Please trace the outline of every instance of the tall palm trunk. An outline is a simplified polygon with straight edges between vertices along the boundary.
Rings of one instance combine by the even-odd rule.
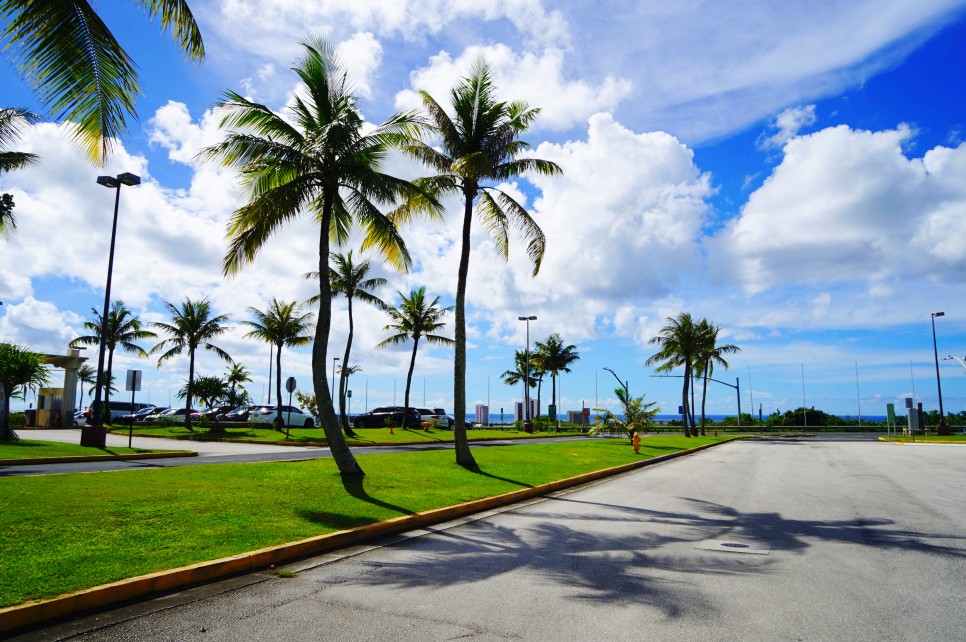
[[[196,346],[189,346],[189,376],[187,384],[186,393],[185,420],[185,425],[188,430],[193,432],[193,429],[191,425],[190,409],[192,404],[193,383],[195,364],[195,354]]]
[[[281,356],[282,344],[280,343],[276,345],[276,395],[277,409],[276,428],[282,432],[285,423],[283,419],[281,385]]]
[[[410,405],[410,400],[411,382],[415,364],[418,344],[418,338],[414,338],[410,365],[408,370],[404,398],[404,411],[402,423],[402,428],[405,429],[408,417],[408,412]]]
[[[688,396],[689,384],[691,376],[690,369],[690,363],[685,363],[685,372],[683,380],[682,399],[682,418],[684,437],[691,437],[688,421]]]
[[[106,377],[106,385],[103,386],[104,392],[104,404],[100,411],[105,423],[112,423],[110,420],[111,416],[110,409],[110,401],[112,378],[113,349],[108,349],[108,359],[106,371],[104,376]]]
[[[465,301],[469,262],[470,246],[470,233],[473,210],[473,198],[476,192],[476,186],[472,185],[464,188],[464,216],[462,230],[461,247],[455,307],[455,340],[454,373],[454,434],[456,461],[458,465],[466,467],[477,467],[469,446],[465,428],[466,405],[465,397],[466,351]]]
[[[345,435],[352,437],[357,437],[356,433],[352,430],[346,410],[347,383],[350,353],[352,343],[354,335],[354,324],[352,302],[352,297],[350,293],[347,298],[349,325],[348,335],[342,363],[344,364],[340,373],[339,388],[339,407],[340,417],[342,421],[342,429]]]
[[[326,376],[327,347],[331,323],[331,288],[328,275],[329,253],[329,237],[333,198],[331,194],[323,194],[324,203],[322,218],[320,222],[319,257],[319,266],[320,306],[312,353],[313,384],[315,391],[320,419],[330,450],[342,476],[363,476],[364,472],[359,465],[348,446],[338,424]]]
[[[554,406],[554,410],[553,417],[551,417],[551,421],[555,429],[557,428],[557,416],[559,412],[557,408],[556,389],[556,373],[552,373],[552,405]]]
[[[705,410],[706,406],[707,386],[709,375],[709,364],[704,369],[703,389],[702,393],[701,416],[701,432],[702,436],[706,434],[705,428],[706,416]]]

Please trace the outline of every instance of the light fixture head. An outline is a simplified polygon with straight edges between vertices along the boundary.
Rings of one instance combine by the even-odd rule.
[[[133,173],[125,172],[117,175],[117,181],[124,185],[129,186],[133,186],[141,184],[141,178]]]
[[[111,188],[116,188],[119,184],[118,180],[114,177],[110,176],[100,176],[95,180],[99,184]]]
[[[935,317],[940,317],[944,316],[944,312],[942,311],[938,312],[932,313],[932,316]]]

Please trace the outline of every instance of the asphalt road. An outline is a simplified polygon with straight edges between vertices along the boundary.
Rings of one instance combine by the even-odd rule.
[[[966,634],[966,447],[954,445],[899,446],[865,441],[775,441],[733,443],[524,505],[399,538],[395,541],[302,562],[287,568],[299,572],[293,579],[258,573],[48,628],[19,639],[162,640],[739,640],[962,640]]]

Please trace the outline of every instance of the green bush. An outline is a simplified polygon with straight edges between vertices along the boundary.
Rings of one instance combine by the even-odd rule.
[[[11,412],[9,415],[9,425],[13,428],[24,428],[26,425],[26,413],[21,411],[22,412]]]

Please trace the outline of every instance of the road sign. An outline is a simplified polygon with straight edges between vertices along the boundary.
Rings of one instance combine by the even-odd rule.
[[[125,391],[141,391],[142,371],[138,370],[127,370]],[[135,411],[132,407],[132,413]]]
[[[296,379],[293,377],[289,377],[285,383],[285,387],[287,392],[292,393],[296,388]]]
[[[585,407],[585,408],[582,409],[582,413],[584,417],[589,417],[590,413],[590,409]]]

